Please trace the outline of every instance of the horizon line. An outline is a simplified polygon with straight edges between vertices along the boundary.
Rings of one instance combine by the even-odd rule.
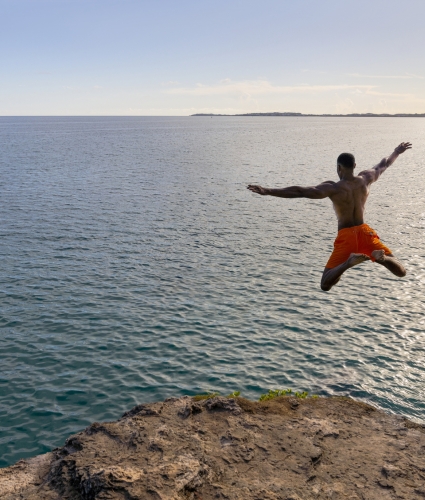
[[[245,113],[237,113],[233,114],[219,113],[196,113],[188,115],[184,114],[180,115],[171,115],[167,114],[161,115],[136,115],[110,114],[106,115],[94,114],[46,114],[34,115],[0,115],[0,119],[3,118],[70,118],[104,118],[111,117],[121,118],[160,117],[197,117],[204,116],[227,117],[259,116],[283,117],[369,117],[425,117],[425,112],[419,113],[407,113],[403,112],[393,113],[376,113],[368,112],[338,113],[311,113],[289,112],[249,112]]]

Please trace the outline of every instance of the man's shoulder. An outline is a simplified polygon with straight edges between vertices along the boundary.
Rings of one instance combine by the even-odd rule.
[[[340,189],[339,182],[328,180],[329,181],[325,181],[318,185],[316,189],[318,188],[321,192],[325,193],[326,196],[331,198],[336,195],[337,195]]]
[[[356,177],[364,183],[368,184],[370,183],[372,178],[374,175],[374,170],[372,169],[368,169],[370,170],[365,170],[358,173]]]

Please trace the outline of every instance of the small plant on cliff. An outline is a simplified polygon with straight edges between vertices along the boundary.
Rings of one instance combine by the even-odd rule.
[[[308,392],[306,391],[302,391],[304,392],[295,392],[295,396],[298,398],[304,399],[308,397]]]
[[[277,390],[270,390],[266,393],[261,395],[259,399],[259,401],[266,401],[282,396],[293,395],[298,398],[303,399],[307,398],[308,396],[308,392],[306,391],[300,392],[296,391],[294,394],[291,389],[287,389],[283,390],[275,389]],[[318,398],[314,394],[313,398]]]
[[[205,394],[200,394],[193,396],[193,399],[196,401],[205,400],[213,398],[218,396],[221,394],[217,391],[209,391]]]
[[[291,389],[281,390],[278,389],[274,390],[268,389],[270,390],[266,393],[261,395],[259,399],[259,401],[265,401],[273,399],[277,397],[284,396],[289,394],[293,394]]]
[[[196,401],[211,399],[220,395],[220,392],[216,391],[207,391],[207,393],[205,394],[199,394],[192,397]],[[241,392],[239,391],[234,391],[224,397],[231,398],[235,398],[240,396]]]
[[[277,389],[273,390],[269,389],[267,393],[261,395],[258,401],[267,401],[273,399],[277,397],[286,396],[293,396],[297,398],[304,399],[308,397],[308,391],[299,392],[297,391],[293,392],[292,389]],[[204,394],[198,394],[193,396],[193,400],[198,401],[211,399],[220,395],[220,391],[208,391]],[[241,395],[241,391],[234,391],[224,397],[231,398],[236,398]],[[316,395],[312,395],[311,398],[317,399],[319,397]]]

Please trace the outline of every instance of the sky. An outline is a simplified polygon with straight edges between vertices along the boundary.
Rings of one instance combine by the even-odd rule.
[[[29,115],[189,115],[195,113],[233,113],[285,111],[308,113],[425,113],[425,0],[210,0],[0,0],[0,116]]]

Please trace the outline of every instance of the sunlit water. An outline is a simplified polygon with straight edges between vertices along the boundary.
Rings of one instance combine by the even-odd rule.
[[[137,403],[211,390],[227,393],[236,390],[253,399],[269,388],[292,388],[322,395],[347,395],[425,423],[424,383],[425,375],[425,288],[424,119],[304,118],[186,118],[0,118],[1,219],[0,224],[0,466],[62,445],[66,437],[94,421],[115,419]],[[409,275],[399,280],[377,264],[367,263],[349,271],[330,293],[321,292],[319,282],[336,234],[336,220],[329,200],[286,200],[255,195],[245,190],[248,182],[277,187],[294,184],[309,185],[336,178],[335,157],[344,150],[355,153],[359,170],[372,166],[406,139],[415,147],[403,155],[371,189],[366,220],[405,264]]]

